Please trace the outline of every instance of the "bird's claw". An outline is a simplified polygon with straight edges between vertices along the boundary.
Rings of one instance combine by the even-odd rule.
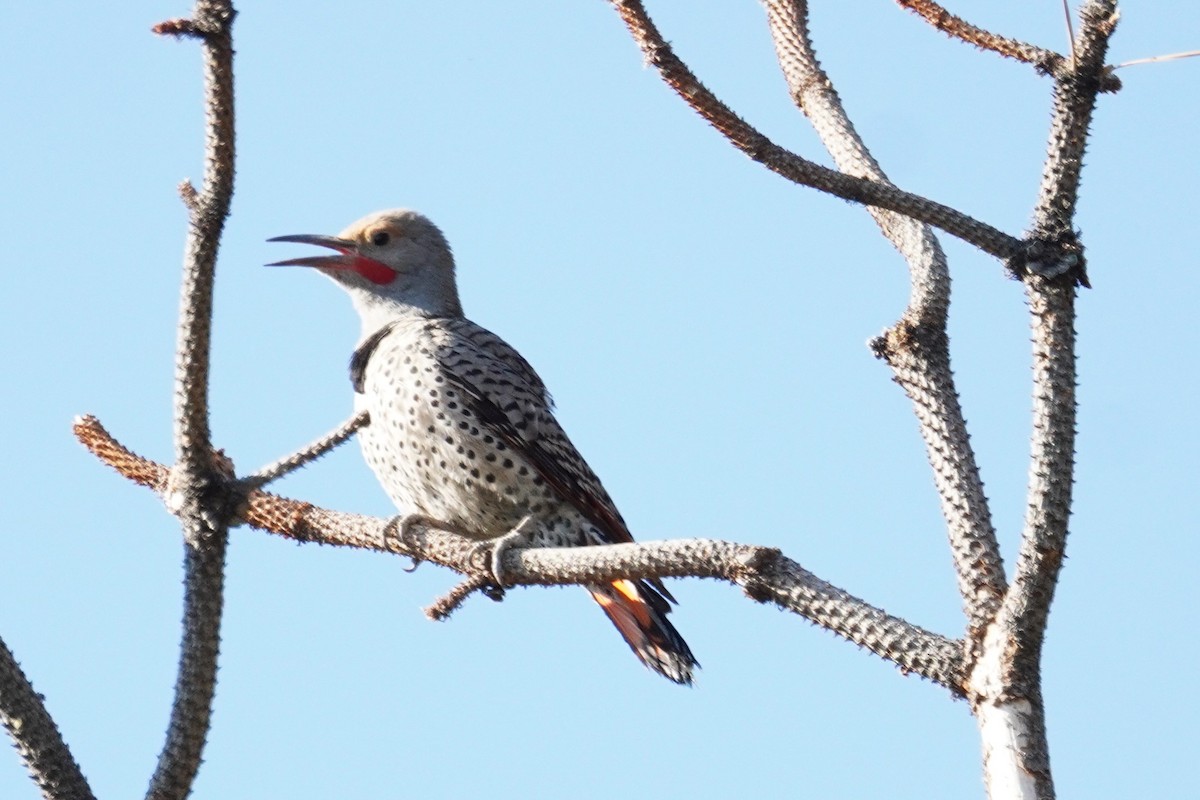
[[[388,541],[390,537],[395,537],[402,547],[413,552],[418,551],[418,546],[412,535],[413,528],[419,526],[442,529],[444,524],[425,515],[417,513],[403,515],[396,515],[385,525],[382,534],[384,548],[388,549]],[[424,560],[411,552],[406,554],[412,561],[410,566],[405,568],[405,572],[414,572]]]
[[[533,531],[538,527],[531,514],[527,515],[508,533],[496,539],[481,544],[480,548],[487,548],[487,556],[492,577],[501,597],[503,593],[503,588],[507,583],[503,566],[504,556],[509,549],[515,545],[525,545],[530,543]],[[489,592],[489,596],[496,601],[500,597],[493,597]]]

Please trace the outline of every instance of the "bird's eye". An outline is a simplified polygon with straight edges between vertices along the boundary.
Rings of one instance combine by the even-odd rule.
[[[384,246],[388,244],[390,240],[390,236],[388,232],[384,231],[378,231],[371,236],[371,242],[376,246]]]

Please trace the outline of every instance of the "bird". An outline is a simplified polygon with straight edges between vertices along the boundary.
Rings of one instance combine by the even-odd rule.
[[[533,367],[508,342],[464,316],[457,287],[455,259],[444,233],[427,217],[407,208],[375,212],[353,223],[336,236],[305,234],[278,236],[267,241],[313,245],[331,249],[335,254],[292,258],[267,265],[313,267],[332,279],[348,293],[361,321],[361,335],[349,363],[356,412],[367,411],[370,422],[358,433],[364,457],[404,519],[435,520],[482,543],[520,534],[533,546],[562,547],[632,542],[634,538],[606,490],[556,420],[551,396]],[[675,600],[659,579],[623,579],[585,587],[644,665],[675,683],[689,685],[699,665],[686,642],[666,616]]]

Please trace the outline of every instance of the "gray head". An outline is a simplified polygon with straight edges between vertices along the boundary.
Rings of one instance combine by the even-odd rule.
[[[302,234],[276,237],[268,241],[312,244],[338,250],[338,255],[310,256],[276,262],[268,266],[308,266],[318,268],[348,291],[363,321],[365,332],[371,332],[396,317],[411,313],[460,317],[462,312],[456,286],[454,260],[448,243],[441,231],[426,217],[412,210],[394,209],[373,213],[353,223],[336,236]]]

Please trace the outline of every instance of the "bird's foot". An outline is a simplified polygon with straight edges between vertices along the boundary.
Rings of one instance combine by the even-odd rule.
[[[538,526],[532,515],[527,515],[508,533],[498,538],[481,544],[480,548],[488,548],[488,556],[490,563],[491,576],[502,593],[503,587],[507,584],[503,564],[505,553],[515,545],[529,545],[532,541],[532,535]]]
[[[388,539],[394,537],[400,544],[412,561],[411,565],[405,569],[408,573],[415,571],[423,559],[413,553],[419,549],[412,534],[415,527],[423,527],[443,530],[447,529],[446,524],[423,514],[413,513],[404,515],[396,515],[385,526],[382,533],[384,549],[388,549]]]

